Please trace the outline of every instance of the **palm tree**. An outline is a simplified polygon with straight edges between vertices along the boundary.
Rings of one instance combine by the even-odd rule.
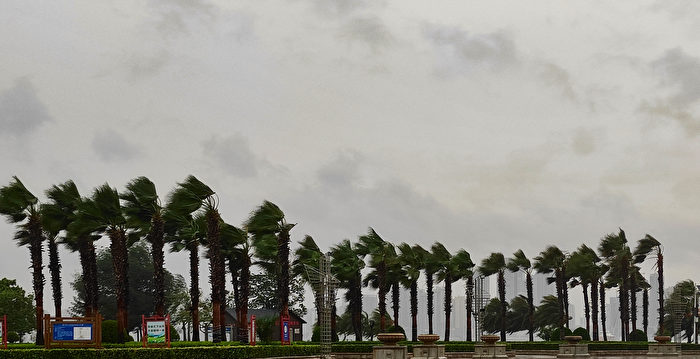
[[[445,288],[445,299],[444,303],[445,311],[445,342],[450,340],[451,315],[452,303],[452,284],[463,277],[467,276],[475,265],[471,260],[469,253],[462,249],[453,256],[441,243],[435,242],[431,248],[434,258],[438,259],[439,269],[436,274],[437,282],[444,282]]]
[[[502,253],[491,253],[491,255],[483,260],[478,269],[480,273],[487,277],[497,273],[499,299],[501,304],[500,329],[501,341],[506,341],[506,319],[507,303],[505,297],[505,279],[504,275],[506,268],[507,270],[505,259]]]
[[[264,201],[262,205],[252,212],[246,224],[246,228],[252,237],[252,243],[255,250],[255,255],[261,260],[259,264],[270,273],[275,273],[277,279],[278,307],[280,311],[280,317],[288,316],[289,296],[289,272],[290,268],[289,259],[289,253],[290,231],[296,224],[287,223],[283,211],[272,202]]]
[[[118,343],[124,343],[124,335],[128,318],[128,304],[129,300],[128,279],[128,248],[126,219],[124,216],[117,190],[106,183],[94,190],[92,198],[81,201],[78,207],[78,212],[74,221],[69,224],[69,232],[75,233],[77,237],[105,234],[109,237],[116,282],[117,313]]]
[[[151,244],[151,253],[154,269],[154,306],[156,315],[165,316],[164,260],[164,236],[165,226],[163,216],[163,209],[156,191],[155,184],[144,176],[133,179],[126,186],[127,191],[121,194],[121,198],[124,202],[124,211],[127,221],[127,226],[140,238],[144,238]]]
[[[320,259],[323,254],[315,241],[310,235],[306,235],[302,240],[298,242],[299,246],[294,253],[294,260],[292,263],[292,275],[296,278],[301,278],[310,285],[313,283],[308,282],[306,274],[306,266],[317,269],[319,269]],[[315,296],[316,299],[314,303],[316,308],[317,320],[317,326],[321,316],[321,304],[319,301],[320,297]]]
[[[439,269],[439,261],[431,252],[420,247],[416,247],[419,256],[423,257],[424,265],[424,271],[426,280],[427,302],[427,311],[429,330],[430,335],[434,333],[433,327],[434,301],[433,303],[434,293],[433,287],[434,285],[434,275]]]
[[[567,320],[565,313],[564,306],[565,266],[566,256],[557,246],[548,246],[544,251],[540,252],[539,256],[535,257],[534,269],[539,273],[546,274],[554,272],[554,281],[556,284],[556,289],[559,312],[559,330],[562,340],[565,333],[564,331],[564,327]]]
[[[660,242],[650,235],[646,233],[645,237],[639,240],[634,252],[635,259],[635,263],[642,263],[646,258],[648,256],[656,257],[655,267],[657,268],[658,279],[659,303],[659,334],[664,332],[664,320],[665,315],[664,310],[664,289],[663,266],[663,247]]]
[[[43,336],[39,333],[43,333],[43,297],[44,277],[42,271],[42,242],[44,238],[42,231],[41,217],[38,200],[23,184],[17,177],[13,175],[13,181],[8,185],[0,188],[0,213],[6,216],[9,222],[17,225],[18,229],[14,237],[20,246],[28,246],[30,250],[31,265],[33,272],[33,286],[35,302],[36,326],[37,333],[36,340],[36,345],[43,345]]]
[[[617,234],[608,234],[602,239],[598,249],[600,254],[606,261],[610,269],[607,274],[606,279],[607,286],[618,286],[620,302],[621,336],[621,341],[626,341],[629,333],[629,319],[630,310],[629,305],[630,275],[632,260],[632,253],[628,245],[624,230],[620,229]]]
[[[543,297],[535,312],[535,326],[541,330],[539,331],[545,332],[543,329],[551,328],[555,326],[559,328],[562,333],[563,329],[561,318],[560,299],[555,296],[548,295]],[[561,338],[543,338],[546,340],[558,340]]]
[[[352,319],[352,324],[356,341],[361,341],[363,337],[362,328],[362,279],[361,272],[365,265],[357,248],[357,246],[353,246],[350,241],[346,239],[339,244],[331,248],[331,270],[333,274],[340,282],[339,287],[346,289],[345,298],[348,303],[348,307],[351,313]]]
[[[394,249],[392,256],[388,258],[387,283],[391,290],[393,316],[394,324],[399,327],[400,292],[400,283],[406,275],[401,263],[398,255]]]
[[[508,270],[512,272],[522,271],[526,276],[526,282],[528,313],[527,328],[529,335],[529,341],[534,341],[534,312],[535,310],[534,305],[532,272],[533,268],[529,259],[525,255],[521,248],[513,254],[513,257],[508,259],[507,266]]]
[[[410,304],[412,328],[412,341],[417,341],[417,318],[418,304],[417,285],[420,273],[424,266],[423,259],[417,245],[412,247],[406,243],[402,243],[398,247],[400,253],[399,258],[405,274],[401,280],[402,285],[410,291]]]
[[[373,270],[365,276],[363,281],[363,285],[372,287],[378,289],[378,308],[380,316],[380,325],[379,329],[383,332],[386,328],[386,319],[387,315],[386,306],[386,295],[389,288],[389,284],[387,278],[391,258],[397,257],[394,247],[391,243],[384,241],[374,229],[370,227],[367,235],[360,236],[357,249],[359,253],[363,258],[369,255],[369,265]]]
[[[234,297],[234,304],[238,322],[238,340],[244,343],[248,342],[247,316],[248,310],[248,299],[250,292],[250,281],[251,251],[247,233],[241,229],[226,223],[222,223],[221,228],[222,250],[222,254],[227,262],[232,276],[232,282]]]
[[[45,203],[40,205],[40,213],[42,224],[41,224],[48,242],[49,256],[49,263],[48,267],[50,272],[52,291],[56,317],[61,317],[61,313],[62,289],[60,271],[61,273],[61,267],[58,251],[58,244],[61,240],[59,236],[61,232],[67,228],[69,217],[74,213],[66,213],[62,212],[60,207],[54,205],[54,203]]]
[[[572,279],[570,283],[572,288],[580,284],[583,290],[584,306],[584,310],[586,321],[586,332],[591,333],[590,320],[591,306],[589,301],[588,292],[588,286],[598,281],[597,272],[597,262],[600,260],[593,249],[583,244],[576,251],[572,253],[568,260],[567,270]],[[597,295],[592,296],[593,303],[596,308],[596,316],[594,319],[594,332],[597,332]],[[595,289],[592,293],[596,293]]]
[[[76,220],[82,199],[75,183],[70,180],[62,184],[53,186],[44,192],[50,201],[41,205],[42,221],[45,229],[55,237],[62,231],[66,234],[62,237],[57,237],[58,241],[73,252],[78,252],[82,271],[82,276],[85,294],[85,306],[84,311],[86,316],[93,316],[98,310],[98,293],[96,257],[94,241],[101,237],[89,233],[80,235],[76,235],[69,230],[71,223]]]
[[[188,176],[184,182],[178,184],[176,188],[169,195],[164,214],[166,239],[172,246],[172,251],[176,252],[186,249],[189,253],[190,275],[190,309],[193,329],[192,341],[200,341],[199,328],[200,321],[199,316],[200,299],[199,280],[199,247],[206,238],[206,224],[202,216],[192,216],[202,206],[202,202],[214,194],[212,190],[192,176]]]
[[[525,296],[519,295],[512,299],[509,305],[509,309],[507,316],[508,327],[507,332],[511,334],[517,332],[524,330],[530,330],[530,313],[531,309],[528,300]],[[532,316],[534,320],[534,312]]]

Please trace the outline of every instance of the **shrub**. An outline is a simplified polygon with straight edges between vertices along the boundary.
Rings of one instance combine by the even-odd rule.
[[[397,325],[393,325],[391,326],[384,331],[387,333],[400,333],[404,334],[405,337],[406,335],[405,331],[401,326]]]
[[[560,334],[560,332],[559,328],[555,328],[555,329],[551,331],[551,336],[548,340],[555,341],[560,341],[562,337]],[[569,336],[573,334],[571,330],[568,328],[564,327],[564,336]]]
[[[267,316],[261,317],[256,319],[256,326],[257,334],[261,342],[267,342],[272,340],[275,324],[277,317],[273,316]]]
[[[577,336],[581,336],[583,341],[590,341],[590,336],[588,332],[585,328],[579,327],[572,332],[572,335]]]
[[[117,320],[104,320],[102,323],[102,343],[117,343]],[[125,341],[130,342],[134,339],[128,334],[126,330],[124,330]]]
[[[13,331],[8,331],[7,334],[7,341],[10,343],[16,343],[20,341],[20,337],[18,333]]]
[[[171,340],[172,342],[177,341],[179,341],[179,334],[176,328],[171,324],[170,327],[170,334]]]
[[[648,341],[648,337],[646,333],[639,329],[636,329],[629,334],[629,341],[638,342],[646,342]]]
[[[319,343],[320,341],[320,328],[317,324],[313,326],[311,342]],[[337,333],[332,333],[332,339],[331,337],[332,342],[339,342],[339,337]]]
[[[235,359],[304,356],[319,355],[319,347],[315,345],[284,346],[278,345],[270,345],[268,346],[224,346],[193,348],[132,348],[94,349],[64,349],[46,350],[42,349],[6,350],[0,350],[0,359],[45,359],[68,358],[91,359],[120,359],[124,358],[137,359],[184,359],[188,358],[209,359]]]

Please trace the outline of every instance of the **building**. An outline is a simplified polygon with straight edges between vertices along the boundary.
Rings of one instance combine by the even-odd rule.
[[[291,341],[303,341],[303,325],[307,322],[290,310],[289,314],[290,318],[289,325],[291,333]],[[271,317],[279,317],[279,311],[274,309],[248,309],[248,323],[252,315],[256,315],[256,320],[260,318]],[[237,316],[235,310],[231,308],[227,308],[225,313],[226,321],[226,326],[230,326],[233,327],[232,334],[235,339],[237,336],[237,324]],[[281,337],[281,331],[279,319],[277,319],[274,326],[272,340],[279,341]]]

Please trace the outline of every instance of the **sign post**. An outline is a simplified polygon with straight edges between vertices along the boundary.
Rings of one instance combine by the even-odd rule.
[[[1,344],[0,342],[2,348],[7,349],[7,316],[3,315],[2,319],[0,322],[0,336]]]
[[[142,314],[142,347],[155,347],[164,346],[169,348],[171,346],[170,327],[170,315],[146,317]]]
[[[290,338],[291,338],[289,322],[289,316],[287,315],[283,315],[285,316],[281,316],[280,320],[281,334],[281,344],[284,345],[290,345],[291,343]]]
[[[251,318],[249,326],[249,332],[248,330],[249,336],[249,344],[253,346],[257,345],[256,344],[256,316],[251,314]]]
[[[102,335],[101,330],[102,316],[98,313],[93,317],[51,317],[48,314],[44,316],[44,324],[45,348],[49,349],[52,347],[88,347],[101,348],[101,339]]]

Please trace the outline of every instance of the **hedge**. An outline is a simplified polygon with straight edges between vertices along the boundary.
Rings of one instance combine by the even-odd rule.
[[[32,358],[49,359],[65,359],[69,358],[82,359],[125,359],[130,358],[143,359],[236,359],[319,355],[319,346],[307,345],[290,346],[269,346],[242,346],[187,348],[122,348],[100,349],[57,349],[53,350],[33,349],[15,350],[11,349],[5,350],[0,350],[0,359],[28,359]]]

